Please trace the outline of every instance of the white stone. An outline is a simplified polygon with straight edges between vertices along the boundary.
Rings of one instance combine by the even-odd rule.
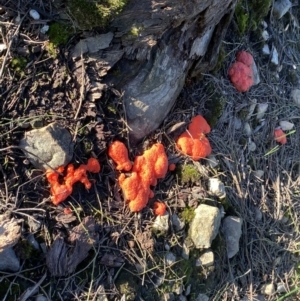
[[[274,46],[273,48],[271,62],[272,63],[277,66],[279,63],[278,53],[276,48]]]
[[[43,34],[47,33],[49,29],[49,24],[48,26],[47,24],[43,26],[40,30],[41,33]]]
[[[40,15],[36,10],[32,9],[29,11],[29,15],[35,20],[39,20],[40,19]]]
[[[300,91],[299,89],[295,89],[291,92],[291,96],[293,101],[296,105],[300,107]]]
[[[242,233],[242,225],[243,221],[241,218],[234,216],[228,216],[224,219],[223,224],[223,230],[225,237],[227,252],[228,259],[229,258],[231,258],[237,254],[239,250],[239,240]]]
[[[269,34],[267,30],[264,30],[262,33],[262,38],[265,40],[263,41],[267,41],[269,38]]]
[[[189,236],[193,242],[196,248],[210,248],[212,241],[216,236],[219,230],[220,225],[221,221],[221,214],[220,210],[216,207],[211,206],[204,204],[200,204],[195,210],[195,216],[190,224],[189,232]]]
[[[266,55],[270,55],[270,49],[268,45],[269,44],[264,44],[262,51],[263,54]]]
[[[223,198],[226,197],[226,193],[224,183],[222,182],[217,178],[209,178],[208,183],[208,193],[219,198]]]
[[[197,267],[201,266],[206,267],[210,266],[214,264],[214,253],[212,251],[208,251],[201,255],[196,261],[196,265]]]
[[[157,216],[153,224],[153,229],[159,231],[166,233],[169,229],[169,214],[167,212],[162,216]]]
[[[268,104],[266,103],[261,103],[257,105],[256,110],[256,118],[257,120],[261,120],[264,116],[268,108]]]
[[[275,1],[273,7],[273,16],[278,19],[282,18],[288,11],[292,6],[292,3],[288,0],[277,0],[279,1]]]
[[[273,283],[269,283],[271,284],[264,284],[261,289],[261,293],[264,295],[266,295],[270,296],[274,294],[275,292],[275,288]]]
[[[280,121],[279,123],[282,130],[284,131],[288,131],[293,129],[294,128],[294,124],[290,122],[286,121]]]

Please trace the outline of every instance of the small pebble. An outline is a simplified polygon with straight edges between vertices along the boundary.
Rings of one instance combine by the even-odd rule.
[[[30,16],[35,20],[39,20],[40,19],[40,15],[36,10],[32,9],[29,11]]]
[[[44,34],[47,32],[48,32],[49,28],[49,24],[48,26],[47,24],[43,26],[40,30],[41,33]]]

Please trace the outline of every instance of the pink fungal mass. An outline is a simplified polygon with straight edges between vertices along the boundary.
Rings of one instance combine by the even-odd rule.
[[[253,58],[251,54],[245,51],[241,51],[237,54],[236,58],[236,62],[232,64],[228,72],[228,74],[232,83],[239,92],[245,92],[249,90],[250,88],[254,83],[254,77],[252,68],[253,62],[254,64]]]

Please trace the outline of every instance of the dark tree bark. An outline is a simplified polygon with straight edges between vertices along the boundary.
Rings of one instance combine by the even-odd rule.
[[[89,51],[89,59],[94,61],[97,68],[97,76],[90,75],[91,84],[101,90],[104,84],[113,84],[120,91],[124,92],[124,102],[128,124],[130,129],[130,137],[133,142],[138,141],[158,127],[167,115],[174,104],[184,84],[187,75],[196,76],[200,73],[206,72],[214,67],[217,59],[220,44],[225,34],[232,17],[237,0],[168,0],[160,2],[145,0],[131,0],[125,10],[112,22],[110,47],[93,52]],[[112,67],[119,72],[118,76],[112,76],[117,72],[107,73]]]

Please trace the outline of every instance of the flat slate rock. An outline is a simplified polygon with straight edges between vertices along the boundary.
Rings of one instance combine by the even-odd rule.
[[[71,160],[73,156],[74,144],[72,140],[72,137],[69,131],[60,125],[58,123],[54,122],[45,127],[39,129],[35,129],[26,133],[24,138],[20,142],[19,146],[23,151],[25,155],[29,160],[36,168],[45,170],[51,168],[55,169],[60,166],[64,166],[68,164]]]

